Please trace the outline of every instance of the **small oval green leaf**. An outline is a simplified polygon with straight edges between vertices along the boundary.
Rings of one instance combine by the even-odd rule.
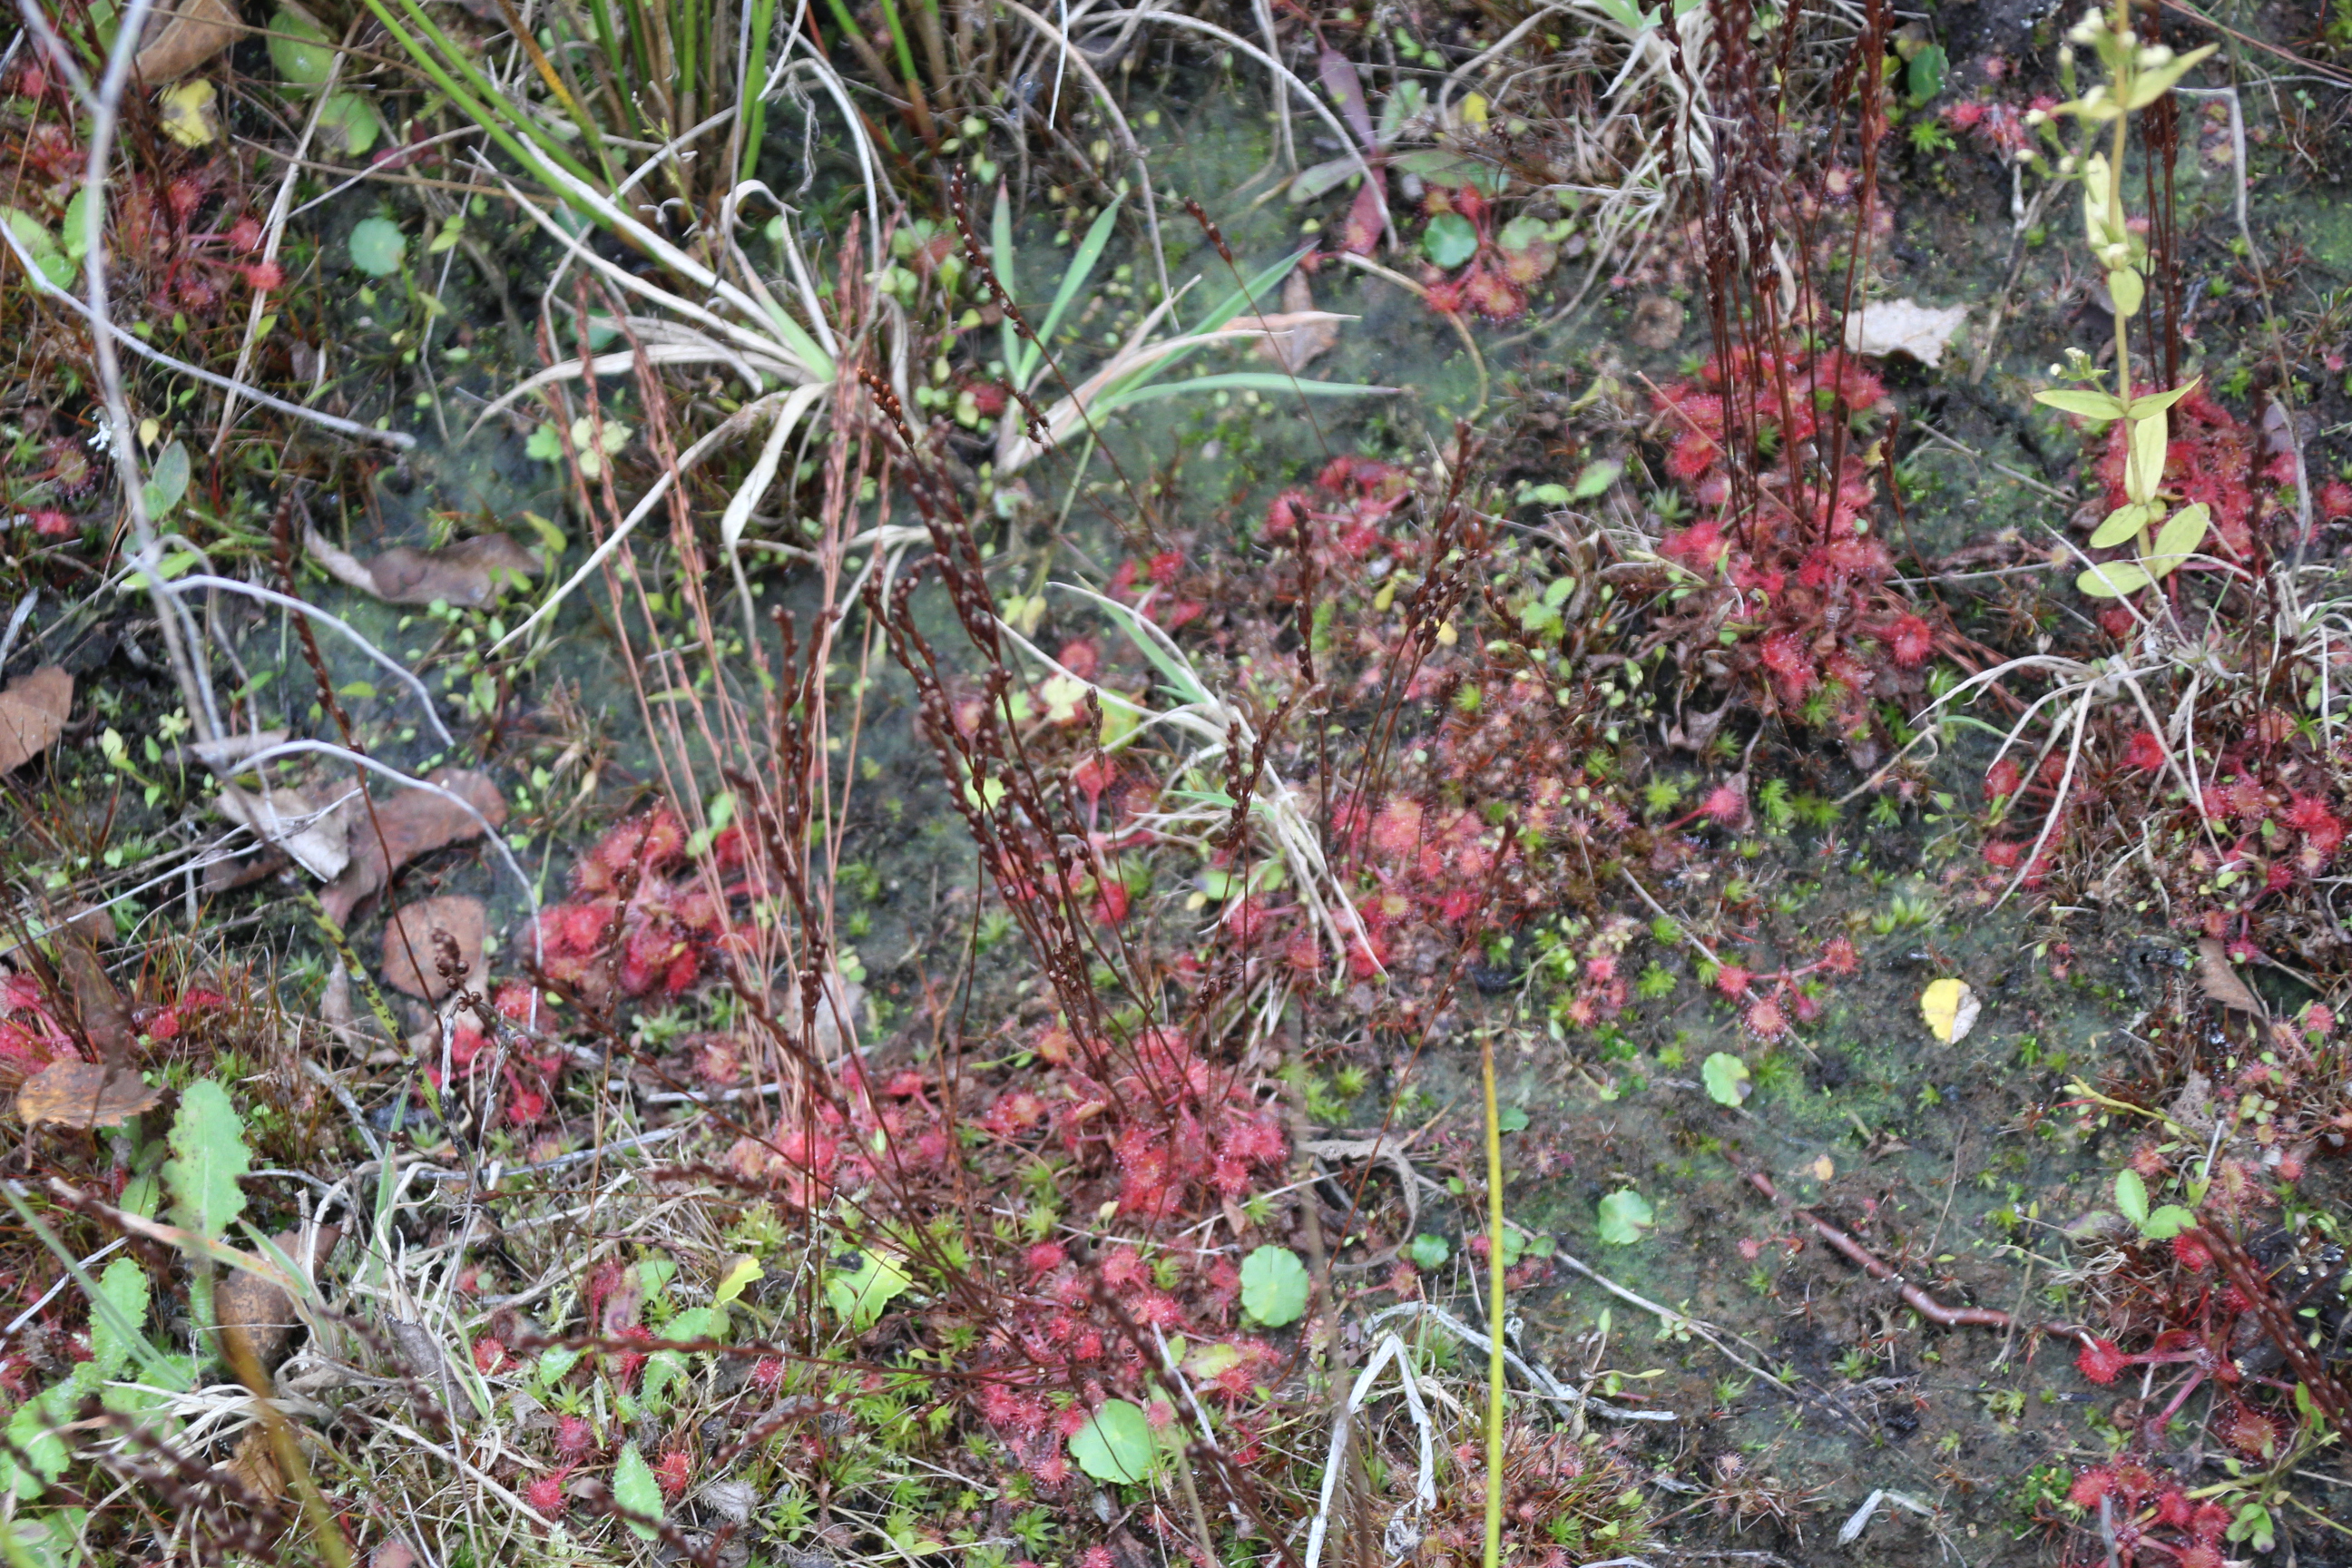
[[[1708,1096],[1717,1102],[1727,1107],[1736,1108],[1742,1104],[1750,1089],[1750,1074],[1742,1058],[1730,1053],[1717,1052],[1710,1055],[1703,1065],[1702,1075]]]
[[[2149,1214],[2147,1194],[2144,1180],[2136,1171],[2126,1169],[2118,1173],[2115,1184],[2115,1194],[2118,1211],[2136,1226],[2146,1226]]]
[[[244,1210],[246,1200],[237,1182],[250,1169],[250,1157],[243,1138],[244,1128],[226,1089],[216,1081],[203,1079],[184,1090],[168,1139],[173,1156],[163,1168],[163,1182],[174,1199],[171,1215],[173,1224],[211,1239],[218,1239]]]
[[[2147,572],[2136,563],[2114,562],[2091,568],[2078,575],[2076,585],[2079,591],[2088,596],[2097,598],[2114,598],[2125,596],[2148,585],[2151,580]]]
[[[298,6],[283,6],[275,13],[269,24],[268,55],[280,78],[290,86],[305,89],[316,89],[329,79],[337,50],[323,26],[307,12]]]

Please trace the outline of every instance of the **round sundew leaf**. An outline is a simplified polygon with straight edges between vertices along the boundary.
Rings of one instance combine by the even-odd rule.
[[[1468,219],[1459,213],[1440,213],[1430,219],[1422,237],[1422,248],[1432,263],[1442,268],[1452,268],[1467,261],[1477,252],[1477,233]]]
[[[399,271],[405,256],[406,237],[394,222],[379,217],[370,217],[354,226],[348,242],[352,266],[376,278],[388,277]]]
[[[1107,1400],[1070,1439],[1070,1456],[1087,1474],[1097,1480],[1132,1484],[1143,1480],[1148,1474],[1153,1451],[1153,1438],[1145,1415],[1137,1405],[1121,1398]]]
[[[1268,1327],[1280,1327],[1297,1321],[1306,1310],[1309,1291],[1309,1279],[1304,1265],[1295,1253],[1284,1247],[1269,1245],[1256,1247],[1244,1261],[1242,1271],[1242,1298],[1244,1308],[1255,1321]]]
[[[273,65],[285,82],[299,89],[315,89],[328,79],[337,50],[324,27],[307,12],[294,5],[279,8],[270,19],[268,48]]]

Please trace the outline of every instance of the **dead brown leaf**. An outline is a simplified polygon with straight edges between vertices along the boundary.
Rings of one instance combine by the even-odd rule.
[[[0,696],[0,773],[9,773],[48,748],[59,736],[71,709],[74,686],[73,678],[58,667],[44,667],[11,684]]]
[[[348,926],[352,911],[386,886],[392,874],[415,858],[447,846],[481,836],[482,823],[452,802],[430,792],[410,789],[374,804],[372,819],[364,805],[354,816],[351,837],[352,859],[340,877],[320,894],[323,909],[339,926]],[[493,830],[503,825],[508,808],[496,785],[484,774],[471,770],[443,769],[427,775],[427,782],[440,785],[471,805]]]
[[[70,991],[85,1037],[102,1061],[127,1069],[140,1033],[129,1007],[107,973],[96,949],[94,929],[111,932],[111,922],[103,913],[84,913],[59,930],[58,944],[58,963]]]
[[[2257,994],[2241,979],[2229,961],[2223,943],[2215,938],[2204,938],[2200,940],[2196,978],[2205,996],[2221,1007],[2261,1016],[2268,1012]]]
[[[111,1070],[103,1064],[68,1058],[52,1062],[24,1085],[16,1102],[18,1117],[29,1126],[50,1124],[79,1130],[118,1127],[160,1100],[162,1089],[143,1082],[139,1074],[127,1068]]]
[[[249,1427],[234,1451],[226,1468],[228,1475],[253,1498],[274,1501],[284,1496],[287,1483],[264,1426],[258,1424]]]
[[[1654,351],[1670,349],[1680,340],[1688,313],[1682,303],[1667,296],[1653,294],[1642,297],[1635,304],[1627,333],[1628,338],[1638,346]]]
[[[1269,334],[1259,342],[1258,353],[1288,374],[1300,374],[1311,362],[1335,347],[1339,338],[1339,317],[1317,310],[1305,273],[1294,270],[1285,281],[1281,313],[1235,321],[1235,326],[1257,325]]]
[[[282,1289],[254,1274],[234,1269],[219,1285],[215,1302],[224,1354],[232,1367],[245,1366],[244,1354],[249,1352],[256,1365],[272,1371],[286,1353],[293,1329],[299,1323],[291,1300]],[[298,1263],[304,1262],[300,1230],[287,1230],[272,1237],[277,1247]],[[332,1251],[341,1234],[341,1226],[328,1226],[319,1230],[314,1257],[322,1260]]]
[[[151,18],[147,37],[135,58],[134,67],[142,80],[151,87],[161,86],[186,75],[233,42],[244,31],[236,7],[227,0],[161,0]]]
[[[1967,307],[1932,308],[1906,299],[1875,301],[1858,309],[1845,319],[1845,344],[1850,353],[1879,356],[1900,352],[1932,368],[1939,366],[1941,356],[1966,319]]]
[[[383,973],[387,984],[406,994],[436,1003],[454,988],[440,972],[444,952],[444,937],[455,943],[457,958],[469,980],[478,983],[482,973],[483,949],[487,932],[487,911],[479,900],[462,896],[441,896],[417,901],[397,910],[387,923],[383,942]]]
[[[437,551],[419,551],[402,545],[365,562],[331,544],[314,530],[306,531],[306,549],[336,579],[390,604],[423,605],[440,601],[460,607],[479,608],[493,604],[505,583],[534,577],[541,568],[538,558],[506,533],[493,533],[462,541]]]

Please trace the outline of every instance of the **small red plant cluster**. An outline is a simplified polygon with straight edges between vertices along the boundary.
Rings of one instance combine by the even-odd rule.
[[[1660,388],[1654,403],[1669,444],[1667,471],[1688,485],[1703,516],[1663,540],[1660,554],[1721,591],[1691,613],[1737,635],[1734,667],[1759,672],[1769,702],[1858,737],[1872,725],[1870,698],[1916,690],[1935,646],[1935,629],[1888,585],[1892,558],[1871,531],[1876,485],[1851,426],[1885,400],[1878,379],[1843,352],[1755,353],[1744,349],[1709,362],[1694,381]],[[1832,450],[1838,451],[1837,482],[1831,491],[1806,473],[1827,465]],[[1743,509],[1734,491],[1735,469],[1753,475],[1754,501]]]
[[[534,991],[529,984],[510,984],[499,987],[491,998],[492,1008],[505,1026],[495,1039],[470,1013],[460,1013],[449,1031],[446,1074],[439,1061],[428,1061],[425,1073],[438,1090],[478,1083],[495,1068],[501,1093],[497,1125],[520,1129],[538,1123],[548,1115],[568,1054],[559,1043],[539,1041],[528,1032],[537,1009]]]
[[[1393,539],[1388,531],[1396,513],[1414,498],[1411,476],[1399,467],[1375,458],[1344,457],[1332,459],[1318,472],[1312,489],[1295,488],[1284,490],[1269,504],[1259,537],[1268,544],[1305,552],[1325,574],[1358,567],[1375,555],[1410,548],[1411,541]]]
[[[599,1002],[614,992],[632,999],[657,992],[669,998],[682,994],[699,979],[725,933],[728,900],[736,893],[722,879],[741,866],[744,846],[740,829],[730,826],[711,838],[709,874],[693,868],[686,829],[675,812],[665,804],[615,826],[573,868],[573,899],[542,910],[538,931],[544,976]]]
[[[1757,1036],[1768,1041],[1781,1038],[1793,1022],[1811,1023],[1819,1017],[1825,1004],[1823,975],[1847,977],[1859,972],[1859,954],[1852,940],[1842,935],[1828,940],[1820,956],[1808,964],[1787,966],[1765,974],[1727,963],[1716,972],[1714,987],[1728,999],[1746,1003],[1745,1022]]]
[[[2145,1562],[2169,1563],[2180,1568],[2223,1568],[2228,1559],[2223,1545],[2232,1516],[2214,1502],[2192,1503],[2174,1477],[2140,1458],[2126,1455],[2108,1464],[2085,1469],[2077,1475],[2068,1493],[2071,1503],[2097,1514],[2106,1504],[2102,1531],[2112,1528],[2114,1560],[2127,1568]]]
[[[29,1079],[55,1061],[79,1059],[79,1052],[36,977],[20,972],[0,979],[0,1062],[12,1076]]]
[[[1530,217],[1515,218],[1497,230],[1488,201],[1475,186],[1431,186],[1423,203],[1431,217],[1454,213],[1469,222],[1476,237],[1476,251],[1451,279],[1433,267],[1424,287],[1428,307],[1444,315],[1459,315],[1465,308],[1494,322],[1512,321],[1527,312],[1528,289],[1550,272],[1558,258],[1558,247],[1545,237],[1543,225]]]

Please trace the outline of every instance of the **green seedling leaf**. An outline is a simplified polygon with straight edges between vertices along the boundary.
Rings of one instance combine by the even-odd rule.
[[[2125,596],[2148,585],[2152,580],[2147,572],[2136,563],[2114,562],[2092,567],[2077,576],[2076,584],[2078,591],[2088,596],[2097,598],[2116,598]]]
[[[1570,494],[1572,500],[1588,500],[1604,494],[1623,472],[1623,462],[1614,459],[1602,459],[1586,464],[1574,482]]]
[[[161,521],[173,510],[185,494],[191,476],[190,458],[183,444],[176,439],[168,445],[157,458],[142,492],[150,521]]]
[[[1358,156],[1352,154],[1307,167],[1294,177],[1287,190],[1288,200],[1295,204],[1307,202],[1329,192],[1358,173],[1361,165]]]
[[[1244,1308],[1255,1320],[1268,1327],[1280,1327],[1297,1321],[1305,1312],[1309,1294],[1309,1279],[1302,1261],[1288,1247],[1270,1245],[1256,1247],[1244,1261],[1242,1271],[1242,1300]]]
[[[1459,213],[1445,212],[1432,217],[1424,229],[1421,242],[1424,254],[1434,266],[1449,269],[1465,263],[1475,255],[1478,246],[1477,231],[1467,218]]]
[[[1651,1204],[1635,1190],[1626,1189],[1610,1194],[1600,1201],[1598,1210],[1600,1240],[1611,1245],[1628,1246],[1638,1242],[1654,1224],[1654,1215]]]
[[[68,258],[78,263],[87,254],[87,225],[89,192],[86,185],[79,189],[68,204],[60,232],[63,251]]]
[[[1923,105],[1937,96],[1944,89],[1948,71],[1948,56],[1941,46],[1930,43],[1922,47],[1910,58],[1906,75],[1906,86],[1914,106]]]
[[[2126,1169],[2118,1173],[2115,1184],[2115,1193],[2118,1212],[2136,1226],[2145,1226],[2149,1217],[2148,1197],[2144,1180],[2136,1171]]]
[[[1502,1108],[1497,1115],[1497,1128],[1503,1133],[1514,1133],[1525,1130],[1530,1122],[1528,1114],[1522,1107],[1514,1105]]]
[[[2155,1209],[2141,1225],[2142,1234],[2150,1240],[2168,1240],[2197,1225],[2196,1215],[2190,1211],[2179,1205],[2166,1205]]]
[[[2135,75],[2132,88],[2126,100],[2126,109],[2135,110],[2145,108],[2170,90],[2189,70],[2214,53],[2218,46],[2209,45],[2191,51],[2163,65],[2149,68],[2141,68]]]
[[[195,1081],[184,1092],[168,1140],[173,1157],[163,1166],[163,1181],[173,1198],[172,1223],[209,1239],[219,1240],[244,1209],[246,1200],[237,1182],[250,1169],[250,1157],[243,1138],[243,1125],[224,1087],[212,1079]]]
[[[1454,184],[1470,183],[1482,173],[1481,165],[1463,155],[1434,149],[1421,149],[1401,154],[1390,160],[1391,166],[1401,172],[1414,174],[1433,183]]]
[[[1086,1473],[1099,1481],[1132,1484],[1142,1481],[1148,1474],[1154,1447],[1151,1431],[1142,1410],[1123,1398],[1107,1401],[1070,1439],[1070,1455]]]
[[[2094,533],[2089,542],[2092,548],[2111,548],[2135,538],[2162,513],[2159,506],[2127,501],[2109,514]]]
[[[830,1273],[825,1279],[825,1294],[835,1313],[859,1332],[872,1327],[891,1301],[909,1289],[911,1278],[897,1260],[879,1251],[869,1247],[859,1254],[860,1261],[855,1268]]]
[[[1709,1097],[1721,1105],[1736,1109],[1744,1102],[1751,1089],[1751,1076],[1742,1058],[1729,1052],[1711,1053],[1703,1065],[1702,1078]]]
[[[372,276],[380,278],[392,276],[400,270],[405,257],[406,237],[395,224],[382,217],[370,217],[355,226],[349,238],[350,259],[355,268]]]
[[[2036,402],[2085,417],[2110,421],[2126,416],[2126,405],[2114,395],[2087,389],[2056,389],[2035,394]]]
[[[612,1483],[613,1500],[628,1513],[656,1521],[662,1516],[662,1497],[658,1482],[635,1443],[624,1445],[616,1462]],[[646,1542],[656,1539],[659,1532],[653,1525],[632,1519],[625,1521],[630,1531]]]
[[[331,37],[316,19],[299,6],[281,6],[270,19],[268,47],[269,57],[281,79],[290,86],[306,90],[317,89],[327,80],[332,69],[336,50]]]
[[[1450,1247],[1444,1237],[1423,1232],[1413,1237],[1407,1249],[1407,1256],[1417,1269],[1429,1270],[1442,1267],[1450,1256]]]
[[[48,230],[30,215],[13,207],[0,208],[0,220],[45,280],[59,289],[70,287],[74,274],[73,265]]]

